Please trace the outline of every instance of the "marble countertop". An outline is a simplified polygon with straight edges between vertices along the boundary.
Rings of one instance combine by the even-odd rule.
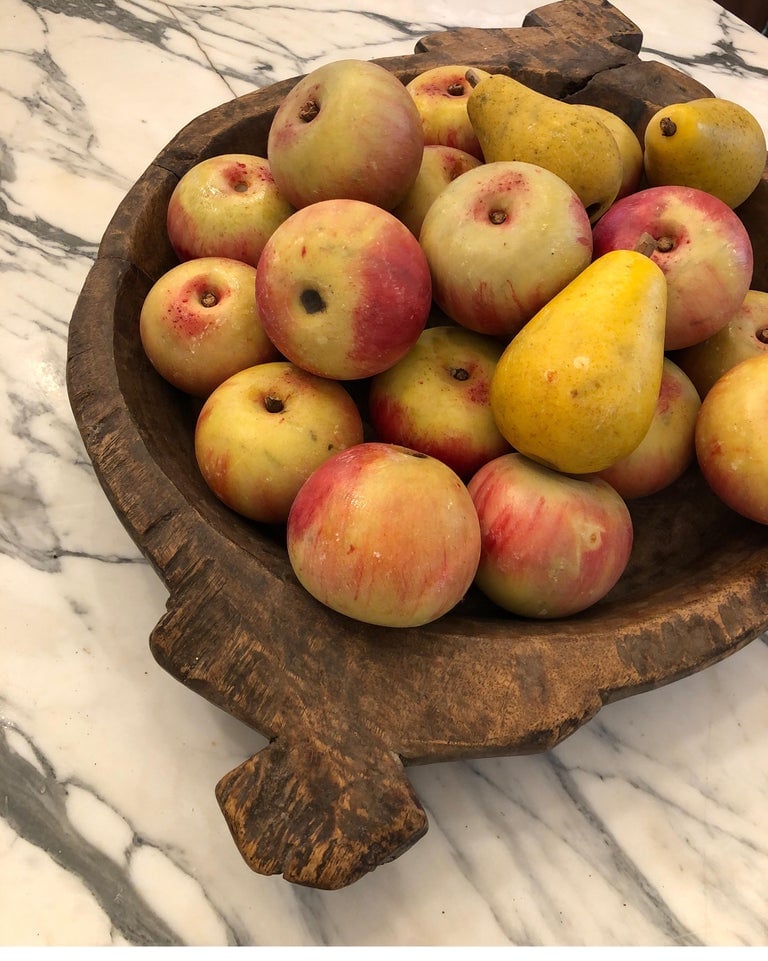
[[[94,3],[83,0],[2,0],[4,35],[0,56],[0,272],[3,307],[0,340],[0,945],[665,945],[764,945],[768,940],[768,820],[768,648],[765,635],[718,665],[670,686],[606,707],[587,725],[546,755],[438,764],[408,770],[429,819],[429,833],[403,856],[339,892],[321,892],[253,874],[239,856],[214,798],[218,778],[263,746],[264,740],[166,675],[151,658],[147,637],[165,609],[166,590],[120,526],[93,474],[71,414],[64,381],[68,321],[102,234],[123,195],[175,132],[204,111],[238,95],[344,56],[367,58],[411,53],[419,36],[452,26],[518,26],[532,5],[521,0],[390,0],[382,14],[361,0],[338,6],[323,0],[284,4],[152,0]],[[768,40],[707,0],[621,0],[616,4],[644,30],[643,57],[665,60],[754,111],[768,131]]]

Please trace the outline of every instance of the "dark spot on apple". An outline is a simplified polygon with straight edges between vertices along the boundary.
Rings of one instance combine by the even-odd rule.
[[[458,97],[463,96],[465,90],[464,86],[461,82],[457,81],[452,83],[446,88],[449,95]]]
[[[325,311],[326,305],[322,297],[318,291],[312,288],[307,288],[300,293],[300,300],[302,305],[308,314],[312,314]]]
[[[676,133],[677,127],[673,120],[669,117],[662,117],[659,122],[660,132],[663,137],[671,137]]]
[[[768,344],[768,327],[764,327],[757,330],[756,333],[756,339],[760,342],[764,344]]]
[[[204,307],[209,308],[215,306],[218,302],[218,298],[214,292],[207,289],[200,297],[200,304]]]
[[[503,224],[507,219],[507,215],[505,211],[497,209],[489,211],[488,218],[491,223],[497,225]]]
[[[317,117],[320,111],[320,104],[315,100],[310,98],[303,104],[299,110],[298,116],[301,121],[308,123]]]
[[[284,409],[284,402],[279,398],[268,394],[264,399],[264,408],[270,413],[281,413]]]
[[[451,368],[450,373],[453,378],[459,381],[465,381],[469,379],[470,375],[468,371],[464,368]]]

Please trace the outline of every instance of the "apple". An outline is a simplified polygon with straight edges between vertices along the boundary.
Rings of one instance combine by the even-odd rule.
[[[667,185],[643,189],[614,203],[593,228],[595,258],[613,249],[643,249],[661,268],[667,279],[668,297],[665,349],[672,350],[686,347],[710,337],[721,328],[741,305],[750,286],[753,268],[753,252],[749,236],[741,220],[723,201],[701,190],[677,185]]]
[[[313,597],[335,611],[369,624],[394,627],[415,627],[434,621],[459,603],[473,581],[480,554],[480,531],[477,515],[465,484],[447,465],[427,455],[396,445],[370,441],[334,455],[313,473],[296,496],[287,523],[287,555],[298,580]]]
[[[499,430],[490,407],[490,382],[498,360],[504,348],[498,340],[455,326],[428,327],[407,354],[393,366],[373,378],[369,387],[368,406],[369,417],[377,438],[426,453],[443,461],[466,481],[486,462],[511,449]]]
[[[351,380],[371,376],[394,364],[412,347],[425,326],[432,305],[430,269],[417,239],[392,213],[360,200],[339,199],[321,201],[298,210],[276,230],[264,248],[257,272],[257,301],[266,333],[286,358],[314,374],[334,379]]]
[[[256,302],[256,268],[239,261],[221,257],[207,257],[186,261],[170,269],[152,285],[142,305],[139,321],[140,339],[148,358],[158,373],[177,388],[191,395],[204,398],[228,377],[242,369],[278,358],[278,352],[263,329]]]
[[[622,181],[614,202],[638,190],[644,174],[644,161],[643,146],[632,128],[620,117],[611,111],[596,105],[577,103],[571,105],[583,113],[593,116],[604,124],[611,132],[617,144],[621,158],[622,166]]]
[[[742,304],[721,329],[707,339],[680,351],[675,356],[675,361],[688,375],[703,398],[717,379],[737,363],[751,356],[768,352],[768,293],[758,290],[749,290]]]
[[[590,263],[592,252],[592,232],[587,212],[575,192],[560,177],[537,165],[516,161],[486,163],[464,173],[443,189],[426,213],[419,239],[432,271],[434,299],[448,317],[471,330],[508,340],[547,302]]]
[[[482,162],[483,154],[467,112],[467,101],[472,88],[466,78],[468,66],[449,64],[426,69],[407,83],[406,88],[414,100],[421,117],[425,143],[455,147],[472,155]],[[471,68],[482,79],[490,74],[478,68]]]
[[[664,357],[659,397],[648,432],[634,451],[609,467],[599,472],[599,476],[611,484],[625,500],[649,496],[667,487],[681,476],[696,459],[694,439],[696,421],[701,402],[698,392],[688,376],[670,358]]]
[[[415,181],[401,202],[391,212],[406,225],[418,239],[424,217],[427,211],[444,187],[468,170],[480,166],[481,162],[470,154],[455,147],[432,144],[425,146],[421,166]]]
[[[207,398],[198,416],[194,440],[197,463],[206,484],[222,502],[245,517],[260,522],[278,524],[285,522],[297,491],[314,470],[331,455],[361,442],[363,438],[362,420],[357,406],[341,384],[319,378],[284,360],[249,367],[228,378]]]
[[[267,159],[249,154],[225,154],[202,160],[189,169],[180,179],[170,196],[166,218],[168,235],[176,255],[181,261],[208,256],[222,256],[240,260],[255,267],[265,242],[277,226],[293,212],[294,208],[281,194],[273,179]]]
[[[276,183],[285,197],[297,208],[326,199],[344,198],[362,200],[389,210],[397,205],[415,180],[421,163],[424,139],[420,115],[412,98],[399,78],[377,63],[354,59],[342,59],[320,66],[299,80],[282,100],[271,122],[267,145],[267,154]]]
[[[716,381],[703,400],[697,421],[695,437],[697,459],[704,478],[717,496],[736,513],[762,524],[768,524],[768,397],[768,353],[761,353],[741,361],[731,368]]]
[[[585,609],[604,597],[626,569],[633,543],[633,526],[627,504],[609,483],[594,475],[573,477],[535,463],[516,451],[490,461],[477,472],[467,485],[479,518],[483,545],[475,582],[480,590],[503,609],[528,618],[545,619],[569,616]]]

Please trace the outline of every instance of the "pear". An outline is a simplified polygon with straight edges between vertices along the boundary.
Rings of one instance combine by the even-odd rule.
[[[731,207],[739,206],[754,190],[760,180],[766,165],[766,139],[760,123],[745,107],[726,99],[711,97],[665,106],[650,119],[644,134],[644,163],[646,178],[650,186],[677,185],[701,189],[717,197]]]
[[[629,454],[642,441],[651,424],[659,395],[663,370],[667,285],[663,272],[648,256],[633,250],[615,250],[596,259],[549,302],[520,330],[503,351],[491,381],[490,402],[500,432],[517,451],[556,470],[573,475],[602,471]]]
[[[513,78],[500,74],[477,78],[470,69],[466,78],[475,85],[467,101],[467,110],[486,161],[523,161],[539,165],[558,175],[572,188],[586,208],[591,222],[595,223],[615,200],[622,185],[623,175],[622,157],[615,138],[605,123],[592,114],[533,90]]]

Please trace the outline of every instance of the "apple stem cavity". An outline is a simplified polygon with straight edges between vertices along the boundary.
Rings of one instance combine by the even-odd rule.
[[[671,137],[676,133],[677,127],[673,120],[669,117],[662,117],[659,122],[660,132],[663,137]]]
[[[218,299],[215,293],[211,291],[205,291],[200,298],[200,302],[201,306],[208,308],[215,306],[218,302]]]
[[[756,339],[760,342],[764,344],[768,344],[768,327],[764,327],[757,330],[756,333]]]
[[[504,210],[495,209],[489,212],[488,218],[491,223],[497,225],[503,224],[507,220],[507,216]]]
[[[309,288],[302,291],[300,298],[301,303],[308,315],[325,311],[326,305],[324,300],[317,290]]]
[[[281,399],[272,395],[267,395],[264,399],[264,406],[268,413],[281,413],[284,409],[284,404]]]
[[[311,122],[320,113],[320,106],[316,100],[312,99],[308,99],[301,107],[298,115],[300,120],[306,123]]]
[[[465,89],[464,85],[459,81],[457,81],[452,83],[446,88],[447,92],[450,96],[460,97],[464,95]]]
[[[468,371],[464,368],[450,368],[450,375],[458,381],[465,381],[469,379],[470,375]]]
[[[246,192],[248,188],[248,184],[244,181],[240,181],[233,185],[235,186],[232,188],[237,192]]]

